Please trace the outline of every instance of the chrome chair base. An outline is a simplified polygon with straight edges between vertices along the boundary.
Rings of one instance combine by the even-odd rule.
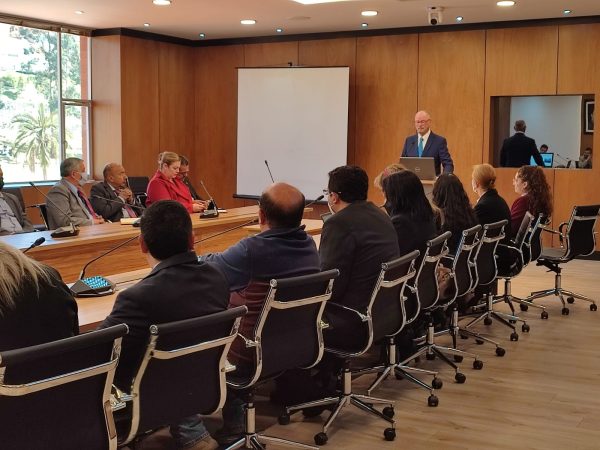
[[[597,306],[595,300],[581,294],[572,292],[561,287],[561,274],[559,268],[559,272],[555,274],[555,287],[552,289],[532,292],[530,296],[526,298],[526,301],[532,304],[533,300],[545,297],[552,296],[558,297],[561,301],[563,307],[562,312],[563,315],[569,315],[569,310],[566,303],[573,303],[575,298],[589,302],[591,311],[597,311]],[[567,296],[567,300],[565,301],[565,296]]]
[[[473,319],[461,330],[463,333],[482,321],[487,325],[491,325],[494,320],[513,330],[510,336],[510,341],[518,341],[519,336],[513,323],[519,322],[523,322],[522,329],[523,332],[528,332],[530,328],[525,319],[522,319],[515,315],[501,312],[494,310],[494,304],[498,303],[491,294],[488,294],[486,298],[486,303],[477,306],[475,309],[482,308],[486,308],[483,312]],[[478,338],[482,339],[481,334]]]

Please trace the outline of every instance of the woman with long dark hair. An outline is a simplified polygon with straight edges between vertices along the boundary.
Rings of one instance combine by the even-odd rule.
[[[513,180],[513,185],[516,193],[520,195],[513,203],[511,209],[512,236],[516,235],[525,214],[528,210],[536,219],[542,213],[548,220],[552,213],[552,201],[550,191],[550,187],[547,182],[544,172],[539,166],[523,166],[517,172]]]

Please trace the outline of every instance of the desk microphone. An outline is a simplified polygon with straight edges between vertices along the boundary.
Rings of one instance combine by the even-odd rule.
[[[264,162],[267,168],[269,174],[272,181],[272,183],[276,183],[275,182],[271,171],[267,160],[264,160]]]
[[[304,209],[324,199],[325,195],[321,195],[314,200],[305,205]]]
[[[258,222],[258,218],[254,218],[254,219],[236,226],[214,234],[200,239],[195,241],[194,240],[194,245],[208,240],[219,236],[230,232],[244,227],[247,226],[252,225]]]
[[[50,233],[51,237],[56,238],[69,237],[73,237],[78,236],[79,232],[79,228],[74,225],[71,220],[70,216],[61,209],[44,193],[32,182],[30,180],[29,184],[45,198],[47,202],[51,203],[55,208],[67,218],[69,222],[69,226],[64,227],[60,227]]]
[[[138,210],[143,212],[145,208],[142,207],[134,204],[125,203],[121,201],[108,198],[104,197],[95,194],[91,197],[94,198],[99,199],[114,203],[117,203],[124,207],[126,205],[132,208],[134,208]]]
[[[214,199],[207,189],[205,185],[201,179],[200,184],[206,193],[208,197],[208,204],[207,209],[200,214],[200,218],[215,218],[219,216],[218,208]]]
[[[94,297],[113,294],[115,289],[115,284],[106,278],[99,276],[84,278],[86,270],[91,264],[118,249],[126,245],[140,236],[135,235],[91,260],[84,265],[79,275],[79,279],[72,285],[70,289],[73,294],[78,297]]]
[[[22,252],[25,253],[32,249],[33,248],[38,246],[44,243],[46,239],[44,238],[46,237],[40,237],[35,241],[26,249]]]

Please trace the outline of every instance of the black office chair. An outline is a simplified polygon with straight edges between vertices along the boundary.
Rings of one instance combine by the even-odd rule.
[[[227,352],[237,333],[241,317],[248,311],[244,305],[221,312],[195,318],[151,326],[149,343],[139,368],[132,382],[131,388],[120,400],[125,401],[127,406],[124,416],[130,419],[130,424],[119,445],[122,446],[132,441],[140,435],[194,414],[211,414],[222,407],[226,396],[225,373],[228,369],[226,362]]]
[[[397,331],[385,338],[386,351],[385,355],[386,359],[381,365],[351,371],[353,375],[361,376],[366,374],[377,373],[377,377],[367,390],[367,394],[371,395],[375,388],[391,374],[395,374],[397,379],[406,379],[429,391],[428,406],[437,406],[439,402],[432,390],[441,388],[443,384],[441,380],[437,378],[437,372],[398,364],[396,337],[413,318],[407,317],[407,311],[406,304],[411,296],[416,304],[414,308],[416,316],[420,309],[417,290],[414,286],[420,282],[414,280],[414,276],[420,273],[422,282],[427,278],[423,275],[428,272],[428,266],[439,259],[436,253],[442,250],[444,245],[437,245],[432,241],[428,241],[426,247],[424,258],[419,258],[419,252],[414,250],[415,263],[419,263],[418,271],[413,267],[402,277],[394,280],[401,300],[400,305],[401,311],[390,308],[388,313],[396,313],[399,323]],[[434,377],[431,386],[425,383],[412,374],[426,374]],[[390,291],[390,296],[395,294]]]
[[[314,436],[316,445],[325,445],[328,440],[327,431],[342,409],[350,403],[361,410],[372,414],[388,422],[392,426],[385,429],[384,434],[385,440],[395,440],[394,401],[356,394],[352,391],[352,373],[349,365],[352,358],[362,355],[370,349],[373,343],[394,335],[401,329],[403,309],[400,291],[403,281],[408,274],[414,270],[413,265],[418,252],[416,251],[381,265],[380,273],[375,283],[372,293],[363,310],[357,310],[331,302],[328,303],[326,318],[331,321],[333,327],[324,334],[326,351],[341,359],[343,363],[342,375],[342,390],[338,395],[286,408],[286,414],[307,408],[333,405],[333,410],[323,426],[323,431]],[[388,405],[381,413],[373,407],[374,403]]]
[[[127,178],[129,187],[133,193],[137,204],[142,207],[145,207],[147,196],[147,187],[149,183],[149,177],[145,176],[131,176]]]
[[[109,328],[39,345],[0,353],[0,420],[2,431],[0,435],[0,447],[4,450],[36,449],[87,450],[117,449],[117,436],[111,408],[110,390],[118,360],[122,338],[127,332],[127,325],[118,325]]]
[[[20,188],[4,188],[3,191],[7,193],[12,194],[16,196],[19,202],[22,211],[26,211],[26,208],[31,208],[36,206],[30,206],[26,207],[24,203],[24,198],[23,200],[22,192]],[[34,225],[34,229],[37,231],[43,231],[47,230],[47,226],[43,225]]]
[[[44,203],[39,204],[32,205],[27,207],[30,208],[37,208],[39,211],[39,213],[44,222],[45,230],[50,230],[48,219],[47,205]]]
[[[435,332],[432,314],[435,310],[444,310],[455,302],[459,294],[466,293],[471,286],[469,263],[469,256],[471,252],[477,245],[477,234],[481,227],[477,226],[463,232],[454,258],[449,258],[446,243],[452,234],[448,231],[432,241],[435,245],[437,256],[424,267],[426,269],[425,276],[419,280],[417,287],[422,310],[425,311],[425,318],[428,324],[426,335],[417,339],[416,342],[419,347],[416,353],[405,359],[401,364],[406,364],[411,360],[423,356],[432,361],[436,356],[455,370],[455,381],[460,384],[466,382],[466,376],[460,372],[458,366],[447,357],[451,354],[455,361],[462,361],[464,357],[473,358],[473,368],[479,370],[483,368],[483,363],[475,354],[457,349],[454,333],[455,327]],[[437,278],[437,270],[438,264],[443,261],[450,266],[451,291],[449,296],[441,298]],[[453,335],[453,348],[445,347],[436,343],[435,337],[447,334]]]
[[[561,265],[566,263],[579,256],[585,256],[594,252],[596,243],[595,234],[595,228],[600,209],[600,205],[591,205],[587,206],[575,206],[568,222],[561,223],[558,230],[547,230],[558,235],[562,249],[544,249],[537,261],[537,265],[543,265],[555,274],[555,285],[553,289],[534,292],[526,299],[529,303],[539,298],[553,295],[560,298],[563,306],[561,313],[565,315],[570,314],[566,303],[573,303],[575,298],[590,302],[590,311],[597,311],[597,306],[594,300],[586,296],[563,289],[561,285]],[[566,302],[564,296],[568,296]]]
[[[313,367],[321,360],[324,350],[322,330],[325,325],[322,321],[322,315],[327,301],[331,296],[334,279],[340,274],[337,269],[308,275],[282,279],[274,279],[270,281],[270,287],[251,336],[237,335],[245,342],[246,348],[253,349],[253,368],[247,376],[238,376],[235,372],[230,375],[227,382],[231,388],[243,391],[245,399],[245,432],[243,437],[233,444],[227,449],[250,448],[264,450],[264,444],[271,443],[305,449],[315,449],[315,447],[284,439],[257,433],[255,421],[254,390],[259,383],[275,378],[287,370]],[[289,415],[284,415],[279,418],[281,423],[289,423]]]

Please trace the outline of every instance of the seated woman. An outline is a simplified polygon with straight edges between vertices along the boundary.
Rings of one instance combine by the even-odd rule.
[[[433,209],[425,195],[423,186],[417,175],[410,171],[404,170],[391,174],[383,179],[382,185],[386,200],[384,207],[389,214],[398,236],[400,254],[403,255],[417,249],[423,254],[426,242],[436,236],[436,228]]]
[[[511,216],[512,236],[516,235],[527,210],[533,215],[536,221],[539,215],[542,214],[549,218],[552,212],[552,202],[550,193],[550,189],[543,171],[539,166],[523,166],[516,173],[513,181],[513,185],[516,193],[520,195],[513,203],[510,212]]]
[[[375,177],[374,182],[374,186],[379,190],[383,191],[383,180],[387,177],[393,174],[406,170],[402,164],[394,163],[389,165],[380,173]]]
[[[189,213],[198,212],[203,212],[206,208],[206,202],[199,200],[193,200],[189,189],[178,176],[179,169],[181,161],[178,154],[171,152],[164,152],[159,155],[159,168],[148,184],[146,206],[150,206],[153,203],[160,200],[174,200],[179,202],[187,209]]]
[[[63,283],[58,272],[29,258],[19,250],[0,241],[0,351],[22,348],[68,337],[78,334],[78,326],[77,305],[67,286]]]
[[[435,182],[432,193],[432,199],[434,204],[440,210],[440,214],[438,218],[438,227],[441,232],[451,231],[452,235],[448,242],[450,255],[456,252],[463,230],[470,228],[478,224],[477,218],[472,208],[468,197],[459,178],[452,174],[442,174]]]
[[[510,210],[505,200],[500,196],[495,188],[496,174],[495,169],[489,164],[480,164],[473,167],[472,180],[472,185],[473,191],[478,195],[478,200],[474,207],[474,211],[478,221],[481,225],[493,223],[503,220],[507,220],[508,224],[505,228],[505,238],[502,243],[508,243],[511,236],[511,215]]]

